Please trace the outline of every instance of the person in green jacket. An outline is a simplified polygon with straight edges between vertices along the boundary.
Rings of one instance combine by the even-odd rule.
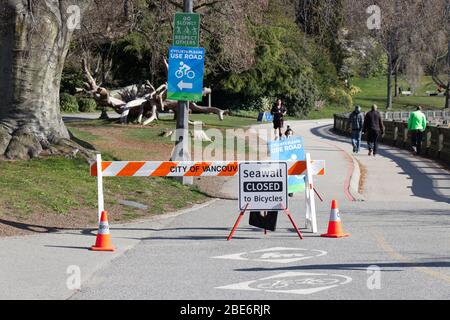
[[[427,122],[425,114],[422,111],[422,107],[418,106],[415,112],[411,112],[408,122],[408,129],[411,133],[411,142],[413,150],[416,154],[421,154],[421,148],[423,137],[423,133],[427,126]]]

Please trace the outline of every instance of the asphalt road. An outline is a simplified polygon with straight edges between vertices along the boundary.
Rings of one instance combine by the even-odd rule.
[[[324,204],[317,201],[319,234],[312,234],[303,229],[305,240],[299,239],[284,214],[279,213],[277,230],[266,235],[261,230],[249,227],[247,214],[231,242],[225,240],[238,214],[238,203],[233,200],[215,200],[188,210],[130,224],[111,226],[112,239],[118,250],[113,253],[94,252],[87,250],[95,241],[96,230],[60,230],[56,232],[39,234],[42,230],[37,226],[23,226],[37,231],[35,236],[0,238],[0,299],[181,299],[196,300],[217,299],[221,300],[240,299],[450,299],[450,172],[432,161],[413,156],[408,152],[382,145],[379,157],[374,158],[362,153],[354,157],[347,152],[351,149],[347,138],[332,135],[330,121],[290,122],[296,133],[303,136],[306,150],[311,153],[313,159],[327,160],[327,175],[315,179],[315,185],[325,200]],[[320,238],[320,234],[326,231],[332,198],[338,201],[344,230],[352,235],[348,238],[336,239]],[[295,220],[300,226],[304,225],[304,200],[302,195],[296,195],[290,203],[290,209]],[[74,266],[79,268],[82,283],[80,290],[68,286]],[[358,194],[358,167],[365,171],[365,182],[362,195]],[[237,194],[237,184],[232,180],[222,186],[228,194]]]
[[[92,274],[70,298],[75,299],[227,299],[450,299],[450,293],[450,173],[433,162],[425,159],[412,157],[409,152],[383,146],[377,159],[363,153],[357,156],[357,163],[366,170],[365,186],[360,201],[353,201],[359,196],[350,188],[356,160],[347,152],[351,149],[346,138],[332,135],[329,121],[291,123],[297,133],[304,137],[306,150],[311,152],[313,159],[327,160],[327,175],[316,180],[316,185],[326,201],[318,204],[318,216],[319,234],[326,231],[332,198],[338,200],[345,231],[352,234],[349,238],[335,239],[321,238],[318,234],[304,233],[305,240],[298,239],[285,215],[279,213],[277,230],[266,235],[260,230],[249,227],[247,215],[232,241],[227,242],[226,238],[238,214],[237,201],[219,200],[207,206],[175,217],[159,228],[117,228],[123,238],[136,240],[137,244]],[[290,204],[294,218],[300,225],[304,225],[304,199],[298,194]]]

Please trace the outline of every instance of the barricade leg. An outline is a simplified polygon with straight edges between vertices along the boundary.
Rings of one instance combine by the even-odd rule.
[[[325,202],[324,201],[322,197],[319,193],[315,187],[313,188],[316,195],[317,195],[321,202]]]
[[[104,210],[104,205],[103,184],[103,172],[102,159],[101,154],[97,154],[96,157],[97,177],[98,197],[98,222],[100,222],[102,213],[105,209]]]
[[[230,241],[232,238],[238,226],[244,215],[245,211],[246,211],[249,204],[247,204],[243,210],[240,213],[229,235],[227,239],[227,241]]]
[[[303,238],[302,234],[299,229],[292,217],[288,209],[284,209],[284,211],[287,215],[294,228],[297,233],[299,237],[299,238],[303,240]]]
[[[267,212],[264,212],[264,217],[267,218]],[[264,229],[264,234],[267,235],[267,229]]]

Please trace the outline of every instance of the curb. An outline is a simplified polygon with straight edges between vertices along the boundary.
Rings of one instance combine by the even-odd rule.
[[[355,200],[356,201],[365,201],[365,200],[364,196],[360,193],[359,192],[359,186],[361,175],[361,169],[359,163],[354,156],[348,153],[347,153],[350,157],[352,159],[354,168],[350,181],[349,191],[352,196]]]
[[[344,152],[345,152],[352,161],[353,163],[353,171],[350,180],[349,188],[348,190],[350,194],[354,199],[354,201],[361,202],[365,201],[365,197],[360,193],[359,192],[359,186],[361,175],[361,169],[359,163],[353,154],[352,154],[341,148],[340,149]],[[338,132],[333,128],[332,128],[328,131],[333,135],[342,136],[346,136]]]

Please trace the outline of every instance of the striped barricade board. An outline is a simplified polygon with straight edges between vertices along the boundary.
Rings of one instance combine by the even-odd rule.
[[[237,175],[239,172],[239,163],[259,163],[263,164],[267,161],[229,161],[207,162],[183,161],[174,162],[170,161],[161,162],[159,161],[102,161],[102,176],[107,177],[168,177],[191,176],[195,177],[204,176],[228,177]],[[279,161],[286,162],[288,167],[288,175],[303,175],[307,174],[307,165],[306,161]],[[325,160],[311,160],[311,174],[317,176],[321,176],[325,174]],[[97,162],[93,162],[90,167],[91,176],[97,176]]]

